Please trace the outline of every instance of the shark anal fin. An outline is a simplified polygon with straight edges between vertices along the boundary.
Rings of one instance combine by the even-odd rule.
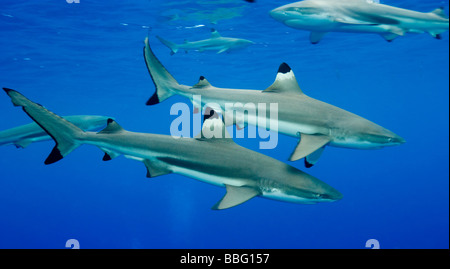
[[[260,195],[260,191],[254,188],[245,186],[238,187],[236,186],[226,185],[226,191],[227,191],[224,197],[212,207],[212,209],[217,210],[225,209],[236,206],[245,202],[256,196]]]
[[[313,44],[318,44],[320,42],[323,37],[327,32],[311,32],[310,35],[310,42]]]
[[[172,172],[163,162],[156,160],[151,160],[145,159],[143,162],[145,165],[147,169],[147,173],[146,177],[151,178],[172,173]]]
[[[323,152],[325,148],[325,146],[322,147],[318,149],[314,152],[307,156],[306,157],[304,160],[305,162],[305,167],[308,168],[312,167],[319,159]]]
[[[309,155],[325,145],[330,142],[330,138],[327,136],[321,135],[317,135],[301,134],[301,138],[300,141],[294,151],[291,155],[289,159],[291,161],[295,161],[305,157]]]

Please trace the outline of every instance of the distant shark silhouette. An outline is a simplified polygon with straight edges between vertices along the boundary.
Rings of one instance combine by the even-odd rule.
[[[17,147],[24,148],[31,144],[31,143],[48,140],[51,140],[51,138],[37,123],[32,123],[20,126],[6,130],[0,131],[0,145],[8,145],[13,144]],[[77,115],[71,116],[62,117],[69,121],[83,130],[88,131],[95,131],[100,129],[106,126],[107,122],[110,117],[103,116],[83,115]]]
[[[347,0],[343,1],[327,0],[306,0],[282,6],[271,11],[270,15],[275,19],[290,27],[298,29],[310,31],[310,43],[317,44],[327,32],[377,33],[389,42],[397,37],[405,35],[405,33],[423,33],[427,32],[437,39],[441,38],[440,34],[449,30],[449,21],[448,16],[444,13],[443,8],[438,8],[428,13],[424,13],[390,6],[381,4],[377,1],[369,0]]]
[[[147,101],[147,105],[155,105],[174,95],[183,96],[193,101],[193,95],[202,95],[202,104],[194,104],[195,107],[202,107],[208,102],[214,102],[222,107],[214,109],[225,111],[225,103],[265,103],[267,108],[272,103],[278,103],[278,131],[289,136],[300,137],[300,141],[289,160],[294,161],[305,157],[305,167],[310,167],[317,162],[325,146],[330,146],[360,149],[372,149],[401,144],[406,141],[392,132],[364,118],[339,108],[312,98],[303,93],[298,84],[294,74],[290,67],[283,62],[280,66],[275,81],[271,86],[264,90],[250,90],[219,88],[212,86],[203,75],[195,86],[180,85],[156,57],[151,49],[147,37],[145,41],[144,56],[150,74],[156,87],[156,91],[151,98]],[[237,113],[232,122],[243,127],[248,123],[257,121],[242,113]]]
[[[253,44],[255,44],[252,41],[244,39],[226,37],[222,37],[215,29],[211,29],[211,38],[203,40],[190,42],[186,40],[184,44],[176,44],[157,36],[158,39],[171,50],[171,55],[175,54],[180,50],[185,50],[186,52],[190,50],[194,50],[202,52],[210,50],[211,51],[217,51],[217,53],[221,53],[237,49],[244,48]]]
[[[212,111],[204,122],[201,134],[196,138],[176,138],[166,135],[127,132],[113,120],[109,118],[107,127],[99,132],[87,132],[30,100],[18,92],[10,89],[3,88],[15,106],[21,106],[25,112],[53,138],[56,144],[44,164],[50,164],[59,161],[81,145],[86,144],[95,145],[105,152],[103,160],[110,160],[120,155],[143,162],[147,169],[147,177],[154,177],[174,173],[183,175],[226,188],[226,195],[212,207],[215,209],[226,209],[243,203],[254,197],[258,196],[283,201],[308,204],[320,202],[332,202],[342,198],[342,194],[330,186],[314,177],[284,163],[267,156],[239,146],[231,138],[226,138],[226,129],[221,119]],[[205,133],[213,132],[218,135],[208,139]]]

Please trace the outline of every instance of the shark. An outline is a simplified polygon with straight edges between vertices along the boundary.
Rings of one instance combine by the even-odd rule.
[[[270,13],[271,17],[290,27],[303,30],[310,31],[310,42],[313,44],[318,44],[326,33],[331,32],[370,33],[378,34],[389,42],[400,36],[404,36],[407,33],[428,33],[439,40],[442,33],[448,31],[449,27],[449,19],[442,7],[436,9],[427,13],[404,9],[387,5],[381,4],[377,1],[369,0],[347,0],[343,1],[323,0],[305,0],[298,2],[292,3],[273,9]]]
[[[18,148],[25,148],[31,144],[31,143],[49,140],[51,140],[51,138],[39,125],[34,122],[24,125],[1,131],[0,132],[0,146],[5,145],[14,145]],[[112,117],[105,116],[89,115],[74,115],[62,117],[68,121],[72,123],[82,129],[86,131],[93,131],[100,130],[107,125],[107,120]]]
[[[182,44],[176,44],[170,41],[164,39],[158,36],[157,37],[161,42],[171,50],[171,55],[175,54],[180,50],[185,50],[186,53],[190,50],[194,50],[202,52],[205,51],[217,51],[218,54],[229,51],[233,50],[247,47],[255,43],[251,41],[244,39],[226,37],[222,37],[216,29],[211,29],[211,38],[197,41],[186,41]]]
[[[357,149],[375,149],[402,144],[406,141],[398,135],[362,117],[332,105],[307,96],[301,89],[291,68],[285,62],[280,65],[274,82],[267,89],[261,90],[219,88],[211,85],[204,76],[200,76],[198,83],[192,86],[180,84],[160,62],[151,49],[148,37],[144,42],[144,56],[147,67],[156,89],[153,95],[147,101],[146,105],[156,105],[174,95],[186,97],[193,103],[195,110],[211,103],[215,104],[219,107],[211,107],[216,111],[225,111],[227,104],[232,103],[239,103],[243,104],[252,103],[265,104],[269,108],[271,103],[278,103],[278,132],[288,136],[300,138],[297,145],[289,158],[290,162],[304,158],[305,166],[309,168],[317,162],[326,146],[330,146]],[[233,112],[233,118],[228,121],[243,129],[249,123],[256,124],[260,122],[244,110]],[[194,96],[202,96],[201,103],[197,103]],[[257,112],[253,114],[270,116],[270,114]]]
[[[125,130],[114,119],[108,119],[106,127],[99,132],[84,131],[72,123],[30,100],[20,93],[11,89],[3,88],[15,106],[22,107],[23,111],[40,126],[52,137],[56,144],[44,164],[51,164],[61,160],[82,144],[98,146],[105,154],[102,160],[107,161],[121,155],[144,163],[147,169],[147,177],[151,178],[176,173],[208,183],[226,188],[226,194],[211,208],[217,210],[230,208],[243,203],[257,196],[282,201],[307,204],[336,201],[342,199],[342,194],[338,191],[324,182],[294,167],[265,155],[240,146],[231,139],[224,136],[213,136],[209,139],[207,133],[212,131],[227,132],[223,122],[213,110],[205,117],[201,134],[194,138],[175,138],[169,135],[130,132]]]

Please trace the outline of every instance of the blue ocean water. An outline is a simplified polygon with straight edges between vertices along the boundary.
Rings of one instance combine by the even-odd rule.
[[[202,74],[213,85],[220,87],[264,90],[273,82],[280,63],[285,62],[292,68],[303,91],[310,96],[360,115],[401,135],[408,142],[399,146],[377,150],[356,150],[328,147],[316,166],[306,170],[302,161],[288,163],[309,173],[339,190],[345,196],[341,201],[311,205],[292,204],[257,198],[231,209],[216,211],[210,209],[225,193],[225,189],[174,174],[148,179],[143,163],[121,157],[109,162],[102,162],[103,152],[92,146],[81,147],[59,162],[48,166],[43,163],[55,144],[51,141],[32,144],[26,150],[5,145],[0,151],[0,248],[65,248],[66,240],[77,239],[81,248],[290,248],[295,249],[364,248],[368,239],[377,239],[381,248],[449,248],[449,36],[447,31],[439,41],[426,34],[408,34],[389,43],[377,35],[363,34],[329,33],[317,46],[310,44],[307,32],[289,28],[271,18],[267,13],[272,9],[291,2],[258,0],[254,3],[236,0],[118,1],[81,0],[71,4],[64,0],[21,1],[1,0],[0,5],[0,86],[15,89],[59,115],[91,114],[112,116],[126,129],[131,131],[166,134],[174,117],[169,112],[173,103],[189,101],[177,96],[155,106],[144,106],[155,90],[142,55],[143,40],[148,35],[155,54],[181,84],[194,85]],[[216,28],[223,36],[249,39],[255,42],[251,47],[227,53],[201,52],[177,53],[171,57],[169,49],[155,39],[156,34],[177,43],[209,38],[211,28]],[[278,146],[272,150],[259,150],[257,139],[235,139],[238,144],[286,162],[298,140],[280,134]],[[31,122],[21,109],[14,107],[4,94],[0,99],[0,131]],[[384,4],[426,12],[443,5],[448,15],[449,1],[385,0]]]

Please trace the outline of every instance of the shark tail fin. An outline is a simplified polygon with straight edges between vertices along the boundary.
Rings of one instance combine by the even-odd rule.
[[[144,58],[150,75],[154,83],[156,88],[155,92],[147,102],[146,105],[152,105],[157,104],[165,100],[173,95],[175,90],[177,90],[181,86],[175,79],[166,69],[156,57],[150,47],[149,42],[147,37],[144,42],[145,43],[144,50]]]
[[[172,55],[178,52],[179,49],[177,44],[174,43],[170,41],[164,39],[158,36],[155,37],[161,41],[161,43],[162,43],[166,46],[171,50],[171,55]]]
[[[17,91],[5,88],[3,88],[8,95],[15,106],[21,106],[28,116],[33,120],[52,137],[56,144],[49,156],[45,161],[45,164],[51,164],[60,160],[70,153],[76,148],[82,144],[79,139],[85,132],[73,124],[48,110],[42,106],[31,101]]]

